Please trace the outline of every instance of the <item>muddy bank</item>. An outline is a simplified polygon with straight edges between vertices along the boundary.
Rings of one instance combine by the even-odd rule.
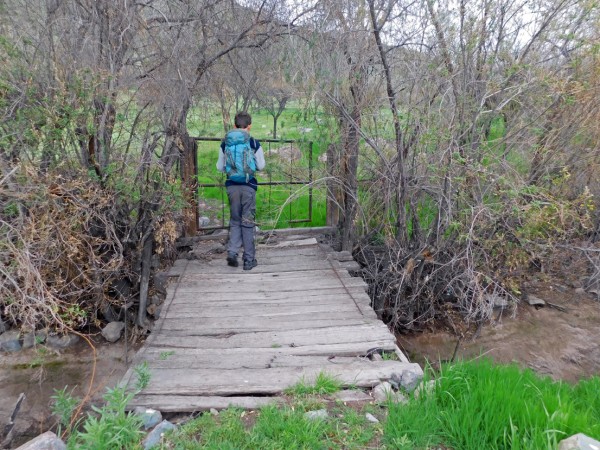
[[[565,311],[546,306],[538,309],[523,303],[518,306],[514,317],[506,313],[497,315],[494,322],[483,327],[479,331],[477,337],[473,338],[476,329],[469,329],[461,340],[455,358],[470,359],[485,355],[500,363],[516,362],[523,367],[528,367],[543,375],[572,382],[582,378],[600,374],[600,303],[588,295],[576,293],[574,289],[561,287],[537,285],[530,292],[534,295],[565,309]],[[435,366],[441,361],[446,361],[452,358],[459,338],[448,331],[434,331],[398,336],[399,345],[412,361],[423,364],[428,360]]]
[[[94,374],[91,389],[91,398],[93,402],[99,402],[107,387],[115,387],[126,371],[125,358],[125,345],[122,340],[114,344],[95,342],[96,354],[96,365],[90,346],[83,342],[71,349],[60,352],[41,346],[14,354],[1,353],[0,358],[0,425],[4,428],[20,394],[25,392],[26,398],[21,407],[15,423],[13,448],[55,426],[55,420],[51,415],[51,397],[56,389],[63,389],[66,385],[75,397],[83,398],[90,389],[90,381]],[[128,358],[130,362],[136,350],[129,345]]]

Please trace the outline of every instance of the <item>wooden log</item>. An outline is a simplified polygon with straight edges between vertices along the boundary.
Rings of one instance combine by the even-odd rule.
[[[132,410],[139,406],[147,408],[151,408],[163,412],[200,412],[212,410],[212,409],[221,410],[232,407],[248,410],[258,409],[269,405],[282,403],[285,401],[280,397],[260,397],[238,396],[233,397],[213,396],[168,395],[138,395],[127,406],[127,410]]]
[[[313,383],[319,374],[324,373],[336,379],[345,387],[352,386],[364,388],[369,388],[391,378],[394,373],[400,377],[405,373],[415,371],[422,373],[420,367],[415,364],[407,364],[396,361],[380,361],[372,363],[368,366],[360,362],[347,363],[337,365],[333,364],[323,368],[319,366],[297,367],[280,367],[265,369],[228,370],[222,369],[191,369],[187,368],[167,369],[155,369],[148,385],[140,394],[145,395],[211,395],[220,396],[257,394],[266,395],[274,395],[279,393],[301,381],[309,384]]]

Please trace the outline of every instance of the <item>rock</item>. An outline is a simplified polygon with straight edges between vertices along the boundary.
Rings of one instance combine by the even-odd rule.
[[[322,154],[318,157],[318,161],[323,163],[327,162],[327,155],[328,154],[324,153]]]
[[[376,417],[369,413],[366,413],[365,416],[368,421],[372,423],[379,423],[379,421]]]
[[[400,373],[393,373],[391,378],[399,384],[404,389],[408,392],[412,392],[416,388],[423,378],[423,372],[421,368],[418,364],[411,364]]]
[[[107,324],[105,328],[102,330],[102,334],[105,339],[110,342],[116,342],[120,338],[125,326],[125,322],[112,322]]]
[[[568,438],[563,440],[559,443],[558,450],[600,450],[600,442],[585,435],[586,434],[579,433]]]
[[[554,287],[559,291],[564,293],[570,290],[569,289],[569,288],[563,285],[557,284],[555,284]]]
[[[159,444],[162,436],[168,431],[172,430],[176,428],[176,426],[166,420],[164,420],[156,426],[147,436],[142,443],[144,450],[148,450]]]
[[[152,428],[158,424],[162,421],[162,415],[160,411],[155,410],[142,407],[136,407],[133,412],[137,416],[141,418],[144,429],[145,430]]]
[[[148,303],[151,305],[159,305],[163,303],[163,299],[159,296],[157,295],[153,295],[149,298]]]
[[[215,416],[219,415],[218,409],[217,411],[215,408],[211,408],[210,411],[211,415]]]
[[[488,294],[484,296],[484,301],[487,303],[492,303],[494,308],[505,309],[509,307],[509,303],[508,299],[504,297],[497,294]]]
[[[595,296],[600,296],[600,290],[598,289],[591,289],[587,291],[589,294],[597,295]]]
[[[383,361],[383,358],[381,354],[377,353],[373,353],[371,356],[371,360],[374,361]]]
[[[161,294],[165,296],[167,295],[167,287],[169,276],[168,272],[158,272],[154,274],[153,279],[153,285],[156,290]]]
[[[349,403],[366,402],[373,400],[369,395],[364,392],[360,390],[343,390],[335,392],[332,396],[332,399],[340,401],[345,403]]]
[[[374,387],[372,392],[373,396],[376,400],[380,402],[384,402],[388,400],[394,393],[392,386],[389,382],[383,382]]]
[[[23,337],[23,342],[22,346],[24,349],[28,349],[34,347],[35,343],[36,344],[34,332],[27,332]]]
[[[72,334],[65,335],[48,336],[46,343],[49,347],[57,349],[64,349],[75,346],[80,340],[79,336]]]
[[[41,435],[17,448],[17,450],[65,450],[68,448],[65,444],[57,435],[49,431]]]
[[[542,299],[530,294],[528,294],[526,300],[529,305],[534,306],[545,306],[546,302]]]
[[[430,380],[426,382],[422,381],[421,382],[417,387],[414,392],[414,397],[417,398],[423,393],[427,394],[432,394],[435,388],[435,380]]]
[[[585,295],[586,293],[585,289],[584,289],[580,287],[580,288],[575,289],[575,293],[579,295]]]
[[[311,128],[305,127],[302,127],[298,128],[299,132],[303,134],[312,132],[314,130]]]
[[[309,420],[324,420],[328,418],[329,416],[328,411],[325,409],[319,409],[321,410],[309,411],[304,414],[304,416]]]
[[[17,330],[9,330],[0,335],[0,350],[7,352],[17,352],[21,350],[22,346],[20,340],[20,332]]]
[[[7,331],[8,327],[1,319],[0,321],[0,334],[1,334]]]
[[[285,161],[297,161],[301,159],[302,155],[301,150],[297,147],[293,145],[289,145],[281,148],[271,150],[271,154],[272,153],[279,156],[279,158]]]
[[[207,216],[203,216],[198,218],[198,227],[200,227],[200,228],[209,226],[210,222],[210,218],[206,217]]]
[[[150,304],[147,308],[147,313],[152,316],[156,319],[160,318],[160,316],[162,309],[162,305]]]
[[[392,385],[388,382],[382,382],[373,389],[372,394],[376,401],[380,402],[384,402],[391,401],[395,403],[400,403],[404,404],[408,403],[408,399],[401,393],[394,391]]]

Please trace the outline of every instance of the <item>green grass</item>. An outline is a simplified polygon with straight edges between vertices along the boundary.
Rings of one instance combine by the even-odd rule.
[[[174,432],[166,436],[163,448],[186,449],[259,449],[263,450],[312,449],[365,449],[377,434],[379,427],[369,423],[361,413],[346,407],[336,407],[329,411],[329,418],[322,420],[311,420],[305,417],[306,409],[294,403],[294,405],[281,407],[273,406],[266,407],[255,413],[244,413],[237,409],[228,409],[215,416],[205,414],[189,422]]]
[[[385,442],[392,448],[425,448],[439,444],[459,449],[555,449],[559,441],[571,435],[581,432],[600,439],[600,378],[594,378],[581,382],[574,386],[540,377],[530,370],[523,370],[514,365],[506,366],[493,365],[490,361],[483,360],[478,362],[463,362],[443,367],[432,395],[423,395],[406,405],[390,405],[389,417],[385,427]]]
[[[257,193],[257,207],[256,218],[258,226],[263,229],[280,228],[294,226],[321,226],[326,224],[326,191],[324,182],[313,183],[312,217],[309,217],[309,188],[303,185],[285,185],[269,186],[264,183],[309,180],[309,144],[304,140],[294,144],[302,151],[302,158],[292,164],[269,151],[279,146],[278,144],[262,143],[267,164],[265,172],[258,172],[259,187]],[[198,159],[198,184],[214,184],[218,187],[199,186],[199,197],[202,203],[208,205],[200,210],[200,215],[211,218],[213,224],[218,223],[224,226],[228,224],[229,212],[226,193],[224,188],[225,176],[216,171],[215,165],[218,157],[219,142],[199,142]],[[317,160],[323,146],[315,143],[313,147],[312,165],[313,169],[313,181],[322,178],[325,172],[324,164]],[[259,136],[253,133],[259,140]]]
[[[309,383],[304,380],[299,381],[298,383],[285,391],[286,394],[294,396],[321,395],[331,394],[340,390],[342,385],[340,381],[324,372],[320,372],[313,383]]]

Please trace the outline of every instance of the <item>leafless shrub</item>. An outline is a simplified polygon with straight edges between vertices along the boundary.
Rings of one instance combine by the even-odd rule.
[[[87,324],[95,324],[99,309],[107,303],[117,301],[111,291],[113,281],[128,275],[122,242],[126,229],[120,228],[123,224],[111,193],[77,179],[68,179],[57,176],[52,180],[28,172],[28,189],[21,192],[17,199],[5,191],[0,193],[4,213],[0,219],[0,227],[6,237],[0,245],[0,298],[1,314],[13,323],[30,330],[48,327],[61,331],[80,329]],[[15,206],[19,202],[24,208],[24,214],[17,214]]]

